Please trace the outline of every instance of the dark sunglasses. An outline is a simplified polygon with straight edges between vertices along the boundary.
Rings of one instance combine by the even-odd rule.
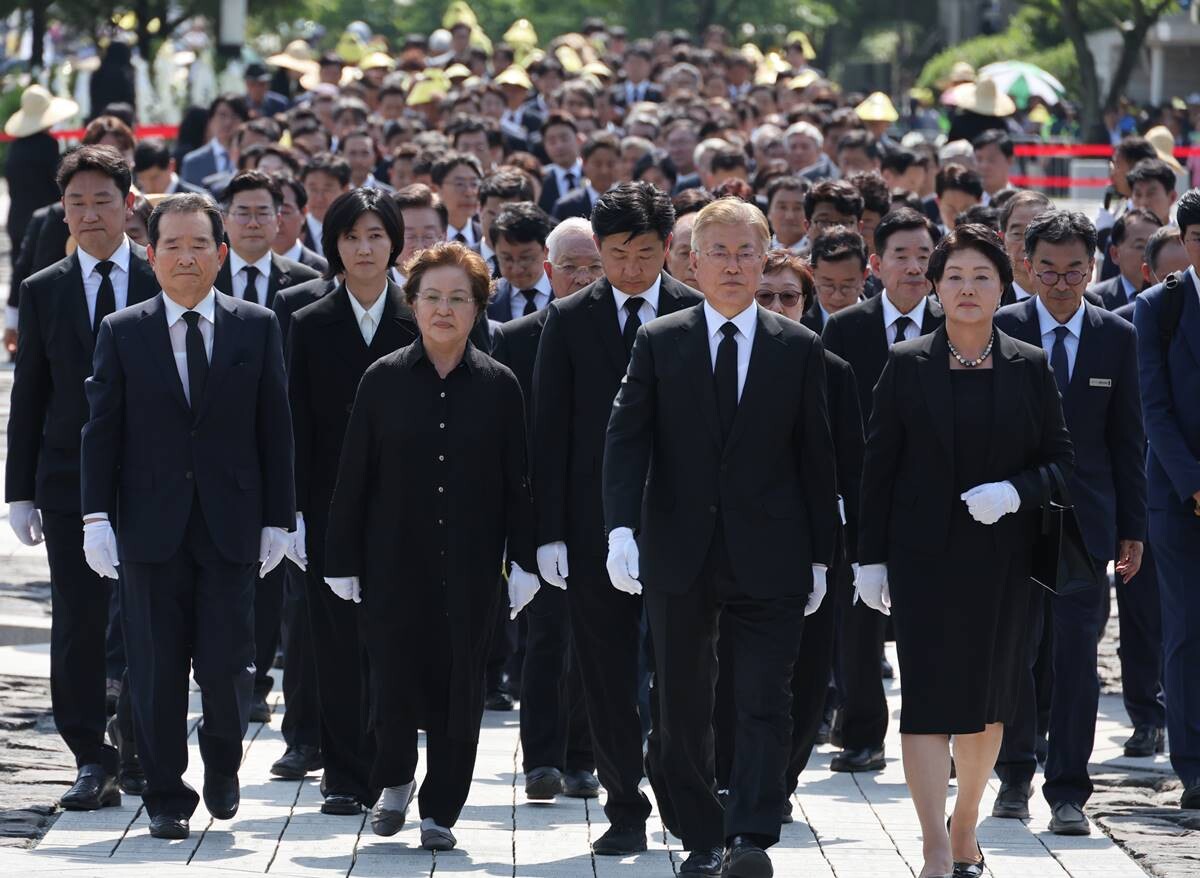
[[[796,292],[789,291],[783,292],[759,291],[755,296],[757,303],[766,308],[770,308],[777,298],[783,306],[788,308],[795,307],[801,299],[801,294]]]

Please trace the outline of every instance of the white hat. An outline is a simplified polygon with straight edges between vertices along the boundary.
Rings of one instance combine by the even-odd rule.
[[[76,115],[79,111],[79,105],[71,99],[53,97],[42,85],[35,84],[28,87],[22,95],[20,109],[7,120],[4,127],[5,133],[14,138],[26,137],[48,129]]]

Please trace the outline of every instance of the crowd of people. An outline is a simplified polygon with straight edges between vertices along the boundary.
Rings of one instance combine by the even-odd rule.
[[[282,667],[286,752],[270,770],[284,779],[320,772],[324,813],[361,816],[383,837],[401,832],[416,798],[422,847],[448,851],[470,789],[483,711],[519,709],[526,797],[600,797],[610,827],[592,843],[598,856],[646,850],[647,778],[666,825],[689,852],[679,874],[763,877],[813,747],[834,743],[833,772],[881,771],[887,725],[885,638],[895,638],[902,676],[901,759],[924,839],[924,877],[983,875],[975,826],[992,771],[1003,781],[992,815],[1025,820],[1039,763],[1054,833],[1084,835],[1099,688],[1096,657],[1115,579],[1130,757],[1169,751],[1188,808],[1200,807],[1200,730],[1194,578],[1200,547],[1200,189],[1180,194],[1171,141],[1130,134],[1113,147],[1110,201],[1097,221],[1012,186],[1011,103],[985,79],[959,109],[971,137],[940,144],[895,134],[896,111],[886,94],[848,96],[811,66],[806,39],[790,38],[769,82],[754,59],[717,43],[627,41],[623,29],[594,24],[571,53],[478,49],[464,23],[438,58],[421,39],[364,55],[355,67],[301,43],[246,70],[245,94],[223,94],[181,126],[177,141],[137,137],[127,104],[104,106],[65,154],[48,132],[77,109],[32,85],[7,125],[14,267],[6,340],[16,359],[5,469],[9,522],[24,544],[46,543],[52,577],[52,709],[79,772],[61,807],[92,811],[140,794],[157,838],[184,838],[200,799],[217,820],[237,813],[242,739],[250,722],[271,722],[272,667]],[[189,675],[201,690],[202,793],[185,783]],[[944,812],[951,777],[959,787],[950,821]],[[419,733],[424,731],[425,776],[417,778]]]

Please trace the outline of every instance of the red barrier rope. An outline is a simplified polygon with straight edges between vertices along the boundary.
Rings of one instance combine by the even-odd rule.
[[[1010,175],[1009,180],[1010,185],[1020,188],[1063,188],[1080,187],[1103,188],[1109,185],[1110,181],[1108,177],[1082,177],[1078,178],[1065,176]]]
[[[177,136],[179,126],[169,125],[145,125],[135,127],[134,133],[137,138],[158,137],[173,139]],[[51,136],[59,140],[81,140],[85,132],[84,128],[50,131]],[[0,133],[0,142],[10,142],[16,139],[8,135]]]
[[[1014,152],[1017,157],[1079,157],[1112,158],[1113,146],[1104,144],[1023,144],[1014,144]],[[1200,155],[1200,147],[1193,146],[1185,147],[1176,146],[1173,151],[1176,158],[1185,158]]]

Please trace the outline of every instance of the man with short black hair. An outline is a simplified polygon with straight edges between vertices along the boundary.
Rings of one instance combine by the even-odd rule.
[[[577,125],[572,117],[559,111],[550,114],[541,125],[542,147],[550,160],[543,177],[543,189],[537,204],[550,215],[559,199],[580,185],[583,174],[582,163],[579,156],[581,140]]]
[[[949,163],[937,172],[935,185],[942,227],[946,230],[954,229],[956,217],[970,208],[982,203],[984,192],[983,183],[979,173],[956,163]]]
[[[482,234],[480,240],[473,247],[491,267],[493,278],[501,278],[500,270],[490,233],[491,226],[503,207],[508,204],[524,201],[533,201],[533,187],[529,178],[523,172],[510,168],[497,170],[485,177],[481,184],[478,195],[480,224]]]
[[[1177,198],[1175,172],[1166,162],[1158,158],[1140,160],[1128,173],[1126,177],[1130,190],[1130,203],[1132,208],[1143,208],[1149,210],[1164,224],[1170,223],[1172,208]]]
[[[583,177],[581,185],[561,197],[555,204],[551,214],[557,221],[572,217],[589,218],[594,205],[602,194],[610,189],[617,181],[620,152],[620,142],[616,136],[605,130],[589,135],[581,150],[581,168]]]
[[[134,149],[134,163],[133,168],[137,187],[143,195],[162,194],[174,194],[178,192],[205,192],[202,188],[191,184],[180,178],[176,172],[175,161],[170,147],[164,139],[155,137],[140,139]]]
[[[1099,296],[1108,310],[1115,311],[1132,302],[1144,287],[1142,269],[1147,242],[1157,229],[1163,227],[1163,221],[1150,210],[1143,208],[1132,208],[1116,220],[1109,237],[1109,256],[1118,266],[1119,274],[1090,287],[1090,292]]]
[[[447,215],[446,241],[456,241],[471,248],[482,239],[482,231],[478,217],[478,194],[483,176],[482,168],[477,158],[471,154],[451,151],[444,154],[433,163],[430,176],[434,190],[438,193]]]
[[[322,225],[326,210],[338,196],[349,189],[351,172],[349,164],[344,158],[328,153],[321,153],[311,158],[301,171],[300,178],[308,198],[307,213],[301,239],[306,246],[323,257],[322,242]]]
[[[1014,153],[1014,148],[1011,137],[1004,131],[999,129],[990,129],[978,135],[972,142],[977,169],[980,175],[984,190],[984,204],[988,203],[988,199],[1009,186],[1008,179]]]
[[[236,170],[235,160],[229,155],[234,146],[234,136],[240,124],[245,122],[251,117],[244,95],[223,94],[214,99],[209,108],[207,124],[207,130],[210,140],[202,146],[186,154],[181,164],[180,175],[186,182],[198,187],[202,186],[205,178],[218,173],[230,173]]]
[[[505,206],[492,223],[489,233],[493,241],[501,274],[487,312],[489,318],[504,323],[523,316],[527,316],[546,307],[553,297],[550,282],[543,267],[546,257],[546,241],[553,224],[549,217],[533,202],[518,202]]]
[[[307,193],[303,185],[298,179],[281,172],[270,175],[279,187],[282,194],[282,202],[278,214],[278,232],[271,244],[271,248],[277,255],[297,262],[323,274],[327,268],[327,261],[314,251],[304,245],[300,239],[300,234],[304,227],[307,214]]]
[[[859,302],[863,297],[866,279],[869,275],[868,255],[863,237],[856,230],[843,226],[835,226],[816,238],[810,251],[809,259],[816,291],[814,300],[800,322],[819,334],[833,315]]]

